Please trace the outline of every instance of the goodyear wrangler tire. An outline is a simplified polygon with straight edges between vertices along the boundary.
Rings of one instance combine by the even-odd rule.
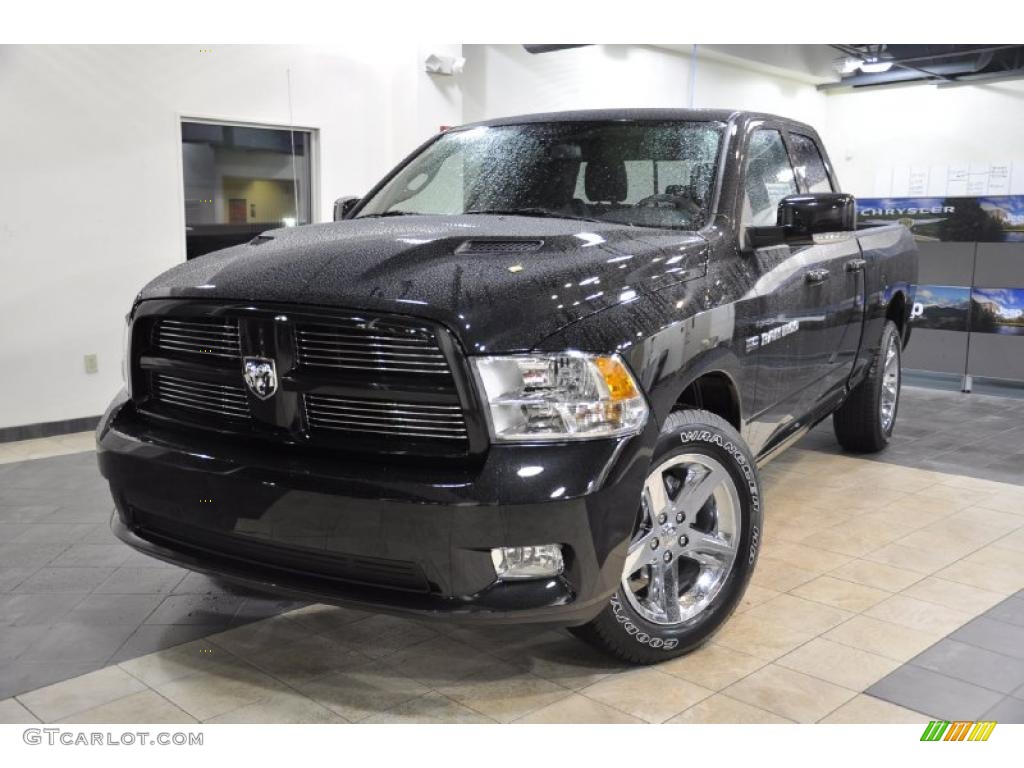
[[[651,664],[684,654],[704,643],[725,622],[740,601],[755,565],[762,526],[762,504],[759,480],[753,456],[735,429],[717,415],[698,410],[674,412],[664,423],[640,500],[637,522],[627,553],[622,580],[609,605],[592,622],[573,630],[575,634],[632,664]]]
[[[838,441],[846,451],[867,453],[880,451],[889,444],[895,424],[901,386],[901,357],[902,345],[897,327],[892,321],[887,321],[883,328],[878,351],[866,377],[859,383],[833,415],[833,428]]]

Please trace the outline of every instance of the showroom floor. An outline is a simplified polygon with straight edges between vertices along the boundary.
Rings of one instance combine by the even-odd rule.
[[[652,668],[626,669],[561,632],[529,628],[469,629],[410,621],[232,591],[207,579],[142,558],[112,540],[105,526],[110,506],[86,435],[0,445],[0,722],[343,722],[347,721],[542,722],[921,722],[930,718],[1024,722],[1024,453],[1024,401],[906,387],[894,445],[879,457],[860,458],[838,453],[828,423],[764,469],[768,518],[760,562],[742,607],[710,644],[694,654]]]

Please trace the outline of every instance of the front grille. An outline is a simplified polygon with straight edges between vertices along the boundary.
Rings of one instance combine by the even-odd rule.
[[[307,418],[312,429],[356,433],[371,433],[376,435],[418,439],[435,439],[465,441],[468,437],[461,409],[459,405],[424,405],[407,402],[392,402],[347,398],[328,395],[308,394],[305,399]]]
[[[158,373],[153,375],[153,396],[159,402],[169,407],[216,415],[231,419],[248,419],[250,415],[247,395],[242,387],[226,385]]]
[[[292,446],[370,454],[416,455],[450,459],[481,453],[487,442],[480,423],[462,410],[468,383],[453,342],[442,327],[429,321],[400,316],[286,307],[261,307],[169,301],[162,305],[151,305],[133,322],[133,397],[141,412],[155,419]],[[261,400],[245,383],[243,360],[260,358],[274,363],[276,390]]]
[[[216,319],[190,318],[186,320],[168,318],[158,321],[156,328],[156,345],[159,350],[174,353],[184,353],[189,355],[234,358],[239,356],[239,338],[237,322]]]
[[[321,325],[299,326],[296,330],[297,351],[300,365],[310,368],[336,369],[359,371],[375,371],[387,374],[422,374],[451,377],[448,363],[431,332],[420,328],[397,325],[375,325],[368,327],[354,324],[350,326],[336,327]]]

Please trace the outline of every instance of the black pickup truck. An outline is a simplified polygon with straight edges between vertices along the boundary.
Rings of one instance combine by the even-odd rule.
[[[842,192],[814,129],[776,116],[727,111],[609,110],[522,116],[458,127],[432,138],[363,197],[338,200],[334,223],[281,229],[180,265],[146,285],[128,315],[125,385],[98,427],[98,458],[117,507],[111,524],[122,541],[154,557],[245,583],[318,601],[466,622],[558,624],[632,662],[649,663],[690,651],[722,625],[740,600],[757,560],[764,503],[756,469],[831,413],[839,443],[851,451],[879,451],[893,432],[918,263],[909,231],[900,225],[857,226],[854,199]]]

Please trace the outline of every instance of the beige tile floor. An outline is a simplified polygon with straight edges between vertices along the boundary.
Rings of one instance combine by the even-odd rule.
[[[743,604],[713,641],[695,653],[655,667],[628,669],[561,632],[521,627],[477,629],[426,623],[315,605],[113,666],[0,702],[0,722],[553,722],[818,722],[841,723],[920,722],[929,718],[863,694],[866,688],[933,643],[1024,585],[1024,487],[794,448],[764,469],[767,517],[760,561]],[[0,462],[88,448],[90,436],[71,436],[0,447]]]

